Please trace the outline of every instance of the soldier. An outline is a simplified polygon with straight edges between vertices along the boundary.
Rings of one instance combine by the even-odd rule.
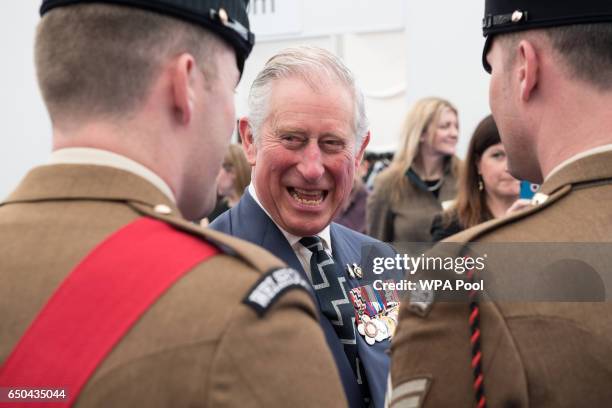
[[[39,84],[53,124],[53,153],[48,164],[32,169],[14,192],[0,206],[0,364],[0,402],[18,403],[46,398],[81,407],[294,406],[346,406],[342,387],[320,326],[308,283],[272,255],[247,243],[213,231],[202,230],[187,221],[206,215],[215,203],[215,179],[234,126],[234,90],[253,44],[244,1],[122,0],[103,1],[44,0],[36,41],[36,62]]]
[[[582,244],[548,246],[553,254],[547,254],[550,268],[541,272],[555,274],[563,280],[547,282],[571,288],[585,280],[590,267],[598,262],[604,267],[592,270],[600,283],[610,281],[610,243],[612,239],[612,117],[609,110],[612,98],[612,3],[597,0],[569,1],[486,0],[483,29],[486,40],[483,56],[484,68],[491,73],[490,104],[509,158],[509,169],[515,177],[543,184],[530,209],[472,228],[450,238],[451,242],[477,242],[481,244],[522,242],[537,246],[545,242],[577,242]],[[393,407],[486,406],[545,407],[608,406],[612,398],[612,306],[606,302],[536,302],[545,298],[529,297],[533,302],[503,302],[495,298],[486,302],[403,302],[397,334],[392,347],[392,386],[386,402]],[[531,278],[517,266],[525,249],[515,259],[492,271],[484,282],[503,289],[499,282],[513,280],[529,291]],[[572,249],[581,246],[585,250],[603,248],[598,258],[562,255],[562,248]],[[592,293],[582,300],[600,300],[604,297]],[[515,248],[505,243],[505,249]],[[567,296],[555,300],[568,300]]]

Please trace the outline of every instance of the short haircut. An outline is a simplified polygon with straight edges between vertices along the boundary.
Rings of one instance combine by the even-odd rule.
[[[321,78],[326,78],[344,85],[354,99],[354,117],[353,129],[355,133],[357,150],[368,129],[369,125],[365,110],[363,94],[357,85],[353,74],[338,57],[326,50],[315,47],[300,46],[281,51],[267,61],[262,71],[258,74],[251,87],[248,100],[249,110],[249,120],[255,139],[258,139],[260,129],[268,114],[268,102],[273,82],[279,79],[297,77],[303,80],[314,89],[318,89],[321,85]]]
[[[597,24],[583,24],[557,27],[545,30],[553,45],[567,65],[571,73],[581,80],[589,82],[603,90],[612,90],[612,23],[599,23]]]
[[[595,23],[591,24],[581,24],[561,26],[543,29],[516,32],[507,34],[498,34],[503,47],[508,50],[515,47],[524,36],[531,31],[544,33],[550,41],[553,48],[558,54],[559,59],[566,67],[569,75],[593,85],[600,90],[612,90],[612,23]],[[515,53],[511,52],[504,63],[508,66],[513,64],[515,60]]]
[[[215,76],[214,54],[224,42],[213,34],[198,26],[178,19],[153,12],[130,7],[104,4],[80,4],[55,9],[44,15],[38,27],[35,46],[35,59],[39,85],[52,121],[70,118],[113,117],[125,117],[132,113],[145,98],[166,60],[185,52],[192,54],[203,71]]]

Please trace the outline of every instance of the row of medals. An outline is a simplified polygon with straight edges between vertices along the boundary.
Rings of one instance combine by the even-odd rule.
[[[375,316],[371,317],[364,313],[359,316],[360,321],[357,327],[359,333],[364,337],[367,344],[372,345],[376,342],[380,342],[386,339],[391,339],[393,336],[398,323],[399,303],[391,302],[385,310]]]

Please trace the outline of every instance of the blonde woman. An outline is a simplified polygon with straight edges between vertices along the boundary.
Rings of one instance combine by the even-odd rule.
[[[230,208],[237,204],[249,183],[251,178],[251,168],[241,146],[237,144],[232,144],[228,147],[228,151],[226,154],[221,168],[217,177],[217,188],[218,196],[227,203],[227,208]]]
[[[199,223],[203,226],[205,226],[221,214],[231,208],[238,203],[250,181],[251,175],[251,167],[248,162],[241,146],[237,144],[230,144],[226,153],[220,170],[216,178],[218,202],[212,212],[204,219]]]
[[[430,228],[434,217],[456,197],[459,161],[455,154],[459,128],[457,109],[449,102],[443,99],[431,97],[417,101],[405,118],[399,150],[395,154],[391,165],[376,178],[373,191],[368,200],[367,213],[368,234],[385,242],[429,242],[431,238]]]

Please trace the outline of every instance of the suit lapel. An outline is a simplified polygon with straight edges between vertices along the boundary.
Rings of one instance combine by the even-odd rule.
[[[247,191],[236,206],[229,211],[230,223],[230,234],[249,241],[266,249],[276,256],[280,258],[292,268],[299,271],[305,279],[309,280],[300,262],[285,237],[276,225],[254,200]],[[359,407],[363,405],[360,390],[343,348],[330,321],[320,313],[320,305],[316,302],[322,329],[337,366],[349,403],[350,407]],[[337,264],[341,265],[346,257],[343,253],[346,244],[340,234],[331,233],[336,236],[332,237],[332,250]]]
[[[347,265],[355,263],[361,266],[361,260],[360,245],[356,242],[349,240],[347,235],[342,233],[339,227],[334,223],[332,223],[330,232],[332,244],[332,252],[334,260],[338,269],[346,278],[347,285],[353,288],[358,287],[360,282],[348,276],[347,270]]]
[[[243,196],[238,204],[234,209],[230,210],[231,220],[231,228],[232,234],[246,240],[254,243],[266,249],[279,258],[283,260],[292,268],[301,272],[304,278],[308,279],[304,270],[300,262],[285,237],[276,225],[270,218],[261,208],[247,191]]]

